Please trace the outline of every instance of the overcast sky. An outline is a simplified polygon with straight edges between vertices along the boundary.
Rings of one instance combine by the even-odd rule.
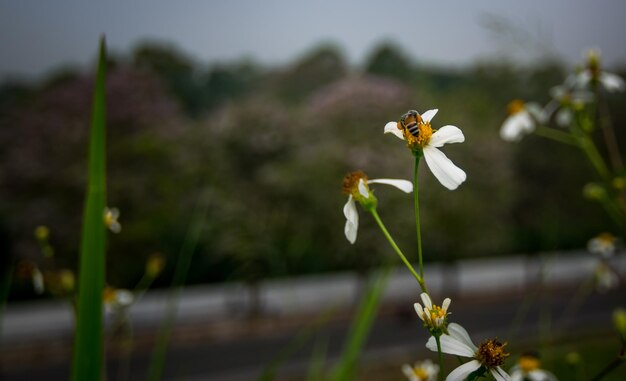
[[[66,64],[83,66],[93,61],[99,35],[105,32],[109,48],[121,53],[127,53],[139,42],[146,40],[164,41],[173,44],[196,59],[206,62],[231,60],[247,56],[266,64],[284,64],[321,42],[333,42],[342,48],[351,62],[357,64],[363,61],[374,45],[382,41],[393,41],[422,63],[459,66],[491,57],[506,55],[521,60],[535,58],[548,50],[572,64],[581,59],[583,50],[591,47],[600,48],[607,65],[626,64],[626,21],[626,0],[564,0],[542,1],[469,0],[443,1],[391,0],[372,2],[361,0],[331,0],[301,1],[290,0],[168,1],[145,0],[71,1],[0,0],[0,79],[12,75],[32,77]],[[495,30],[484,25],[505,20],[506,28]]]

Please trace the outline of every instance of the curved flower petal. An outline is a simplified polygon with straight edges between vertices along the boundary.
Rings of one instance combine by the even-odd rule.
[[[602,72],[600,76],[599,80],[606,89],[606,90],[610,92],[619,91],[624,91],[626,85],[623,79],[617,75],[612,73]]]
[[[511,377],[500,367],[495,367],[497,368],[490,368],[490,371],[496,381],[511,381]]]
[[[438,111],[438,109],[431,109],[421,114],[421,117],[424,122],[430,123],[431,121],[437,113]]]
[[[533,131],[535,126],[533,121],[529,113],[525,111],[521,111],[513,115],[512,115],[505,120],[500,130],[500,136],[503,140],[511,142],[519,141],[525,133],[529,133]]]
[[[391,133],[397,137],[402,140],[404,140],[404,137],[401,130],[397,128],[397,122],[389,122],[385,125],[384,130],[384,134]]]
[[[546,116],[543,109],[539,104],[532,102],[530,103],[525,103],[524,107],[528,114],[536,120],[541,123],[544,123],[546,120]]]
[[[367,188],[363,179],[362,178],[360,179],[357,187],[360,194],[362,196],[366,199],[369,198],[369,192]]]
[[[352,244],[356,241],[358,229],[358,225],[359,219],[358,214],[354,200],[352,196],[350,195],[347,202],[344,206],[343,211],[346,218],[346,223],[344,231],[346,237],[348,241]]]
[[[419,318],[423,321],[425,320],[425,317],[423,307],[418,303],[414,303],[414,308]]]
[[[432,310],[433,306],[432,301],[430,297],[427,293],[423,292],[420,296],[424,305],[424,307],[426,307],[431,310]]]
[[[464,343],[475,351],[477,350],[477,348],[472,341],[468,333],[465,328],[460,325],[456,323],[450,323],[447,328],[450,336]]]
[[[440,128],[434,133],[432,135],[428,144],[430,146],[436,147],[440,147],[445,144],[454,143],[459,143],[464,142],[465,138],[462,132],[457,126],[447,125]]]
[[[413,185],[410,181],[398,179],[371,179],[373,180],[368,180],[368,184],[375,183],[379,183],[393,186],[397,188],[406,193],[411,193],[413,190]]]
[[[455,369],[447,376],[446,381],[462,381],[466,379],[468,375],[477,370],[481,366],[480,362],[476,360],[472,360],[460,366]]]
[[[445,154],[438,149],[429,145],[429,146],[424,147],[423,151],[426,162],[431,171],[443,186],[451,190],[456,189],[460,184],[466,180],[466,173],[461,169],[454,165],[451,160],[446,157]]]
[[[457,339],[449,335],[444,334],[440,336],[441,351],[444,353],[466,357],[474,357],[476,349],[469,346],[464,342]],[[432,351],[437,352],[437,347],[435,338],[432,335],[427,342],[426,347]]]
[[[409,380],[414,381],[421,381],[416,377],[415,373],[410,365],[406,364],[405,363],[402,367],[402,370],[405,375]]]
[[[442,308],[444,312],[448,312],[447,311],[451,303],[451,299],[449,298],[445,298],[442,304],[441,308]]]

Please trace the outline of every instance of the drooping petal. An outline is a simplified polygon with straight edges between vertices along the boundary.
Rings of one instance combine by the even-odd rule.
[[[422,120],[425,122],[430,123],[431,121],[437,113],[438,111],[438,109],[431,109],[421,114]]]
[[[432,300],[428,294],[424,292],[420,296],[424,305],[424,307],[428,308],[430,311],[433,307]]]
[[[455,189],[466,180],[466,173],[461,169],[454,165],[451,160],[446,157],[447,156],[437,148],[428,146],[424,147],[423,151],[426,162],[432,173],[439,181],[442,185],[451,190]]]
[[[462,132],[457,126],[447,125],[440,128],[434,133],[432,135],[428,144],[430,146],[436,147],[440,147],[445,144],[454,143],[459,143],[464,142],[465,138]]]
[[[404,140],[404,137],[401,130],[397,128],[397,122],[389,122],[385,125],[384,130],[384,134],[391,133],[402,140]]]
[[[476,348],[469,347],[466,343],[459,340],[449,335],[444,334],[440,336],[441,351],[444,353],[466,357],[473,357],[475,353]],[[432,335],[427,342],[426,347],[432,351],[437,352],[437,346],[435,338]]]
[[[523,106],[529,115],[540,123],[545,123],[546,119],[546,115],[543,108],[539,104],[532,102],[524,104],[526,105]]]
[[[606,72],[602,72],[599,79],[602,84],[606,89],[607,91],[611,92],[618,91],[622,91],[626,88],[626,84],[622,78],[615,74]]]
[[[455,369],[447,376],[446,381],[462,381],[466,379],[471,373],[480,368],[481,364],[476,360],[472,360],[460,366]]]
[[[505,120],[500,130],[500,136],[503,140],[511,142],[515,142],[520,140],[522,136],[533,131],[535,127],[534,122],[527,111],[521,111],[513,115],[512,115]]]
[[[450,335],[451,336],[464,343],[475,351],[477,348],[472,341],[467,331],[464,327],[456,323],[450,323],[447,328]]]
[[[490,371],[496,381],[511,381],[511,377],[500,367],[495,367],[497,368],[490,368]]]
[[[368,184],[375,183],[379,183],[393,186],[397,188],[406,193],[411,193],[413,190],[413,185],[410,181],[398,179],[371,179],[373,180],[368,180]]]
[[[344,205],[343,212],[346,219],[346,223],[344,231],[346,237],[348,241],[352,244],[356,241],[358,229],[358,225],[359,219],[357,210],[356,205],[354,201],[352,196],[350,195],[348,199],[348,202]]]

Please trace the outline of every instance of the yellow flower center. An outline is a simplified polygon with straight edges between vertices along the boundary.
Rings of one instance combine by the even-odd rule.
[[[539,359],[533,356],[523,355],[523,357],[522,355],[518,361],[518,363],[519,367],[526,373],[530,372],[534,370],[539,369],[540,365],[540,363]]]
[[[512,101],[507,105],[507,112],[509,115],[513,115],[518,113],[524,110],[525,106],[525,104],[522,100],[516,99]]]
[[[436,305],[433,305],[433,308],[429,311],[430,315],[433,320],[437,318],[441,318],[446,316],[446,312],[440,307]]]
[[[615,242],[615,238],[612,234],[608,233],[600,233],[596,238],[600,244],[604,247],[611,247],[613,246]]]
[[[103,301],[106,303],[111,303],[115,300],[117,292],[116,289],[115,289],[111,287],[106,287],[103,293]]]
[[[353,195],[353,197],[358,198],[360,194],[358,191],[358,186],[361,179],[366,183],[368,179],[364,172],[360,171],[356,171],[348,174],[344,177],[343,182],[342,192],[347,195]]]
[[[428,144],[433,133],[433,130],[430,123],[423,120],[421,116],[415,111],[409,111],[407,114],[403,115],[401,119],[397,124],[397,128],[401,130],[409,148],[411,149],[422,148]]]
[[[486,366],[490,368],[496,367],[502,365],[506,359],[510,354],[505,352],[504,348],[508,343],[502,343],[495,339],[489,339],[480,344],[477,351],[475,355],[476,359]]]
[[[413,370],[414,375],[416,376],[418,380],[423,381],[424,381],[428,380],[429,374],[427,370],[421,367],[414,367]]]

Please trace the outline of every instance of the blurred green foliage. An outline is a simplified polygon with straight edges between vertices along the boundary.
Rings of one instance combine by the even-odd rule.
[[[454,124],[463,129],[467,142],[444,148],[445,153],[468,174],[468,180],[454,193],[445,189],[422,167],[421,202],[426,261],[447,261],[470,256],[490,256],[582,247],[596,233],[614,228],[599,208],[582,197],[582,186],[595,177],[578,151],[530,135],[519,144],[504,143],[497,134],[508,102],[521,95],[525,100],[547,101],[549,88],[564,81],[567,69],[552,61],[528,68],[500,61],[484,61],[464,69],[448,70],[416,63],[392,44],[386,42],[373,50],[362,70],[349,66],[339,49],[331,45],[320,46],[289,65],[278,68],[262,67],[247,59],[212,65],[200,64],[172,47],[151,43],[137,47],[130,57],[119,56],[110,62],[108,84],[108,165],[109,203],[121,210],[122,233],[109,238],[107,281],[117,287],[132,287],[142,275],[146,258],[155,251],[168,256],[166,271],[156,284],[167,285],[199,193],[210,194],[209,216],[188,279],[193,283],[243,279],[252,283],[266,277],[350,269],[364,272],[393,256],[373,221],[363,214],[357,244],[350,245],[343,235],[345,197],[340,190],[342,176],[350,170],[365,169],[370,177],[411,178],[413,157],[400,141],[382,134],[384,124],[411,109],[440,108],[432,127]],[[32,232],[37,225],[48,225],[58,262],[75,269],[82,202],[84,196],[89,103],[94,74],[67,69],[37,83],[7,82],[0,86],[0,183],[0,227],[4,225],[14,257],[37,259],[39,254]],[[411,197],[381,187],[376,189],[380,214],[407,254],[415,247]],[[616,127],[625,124],[624,95],[614,95],[609,102]],[[626,141],[626,130],[618,128],[618,141]],[[27,297],[27,291],[17,288],[13,297]]]

